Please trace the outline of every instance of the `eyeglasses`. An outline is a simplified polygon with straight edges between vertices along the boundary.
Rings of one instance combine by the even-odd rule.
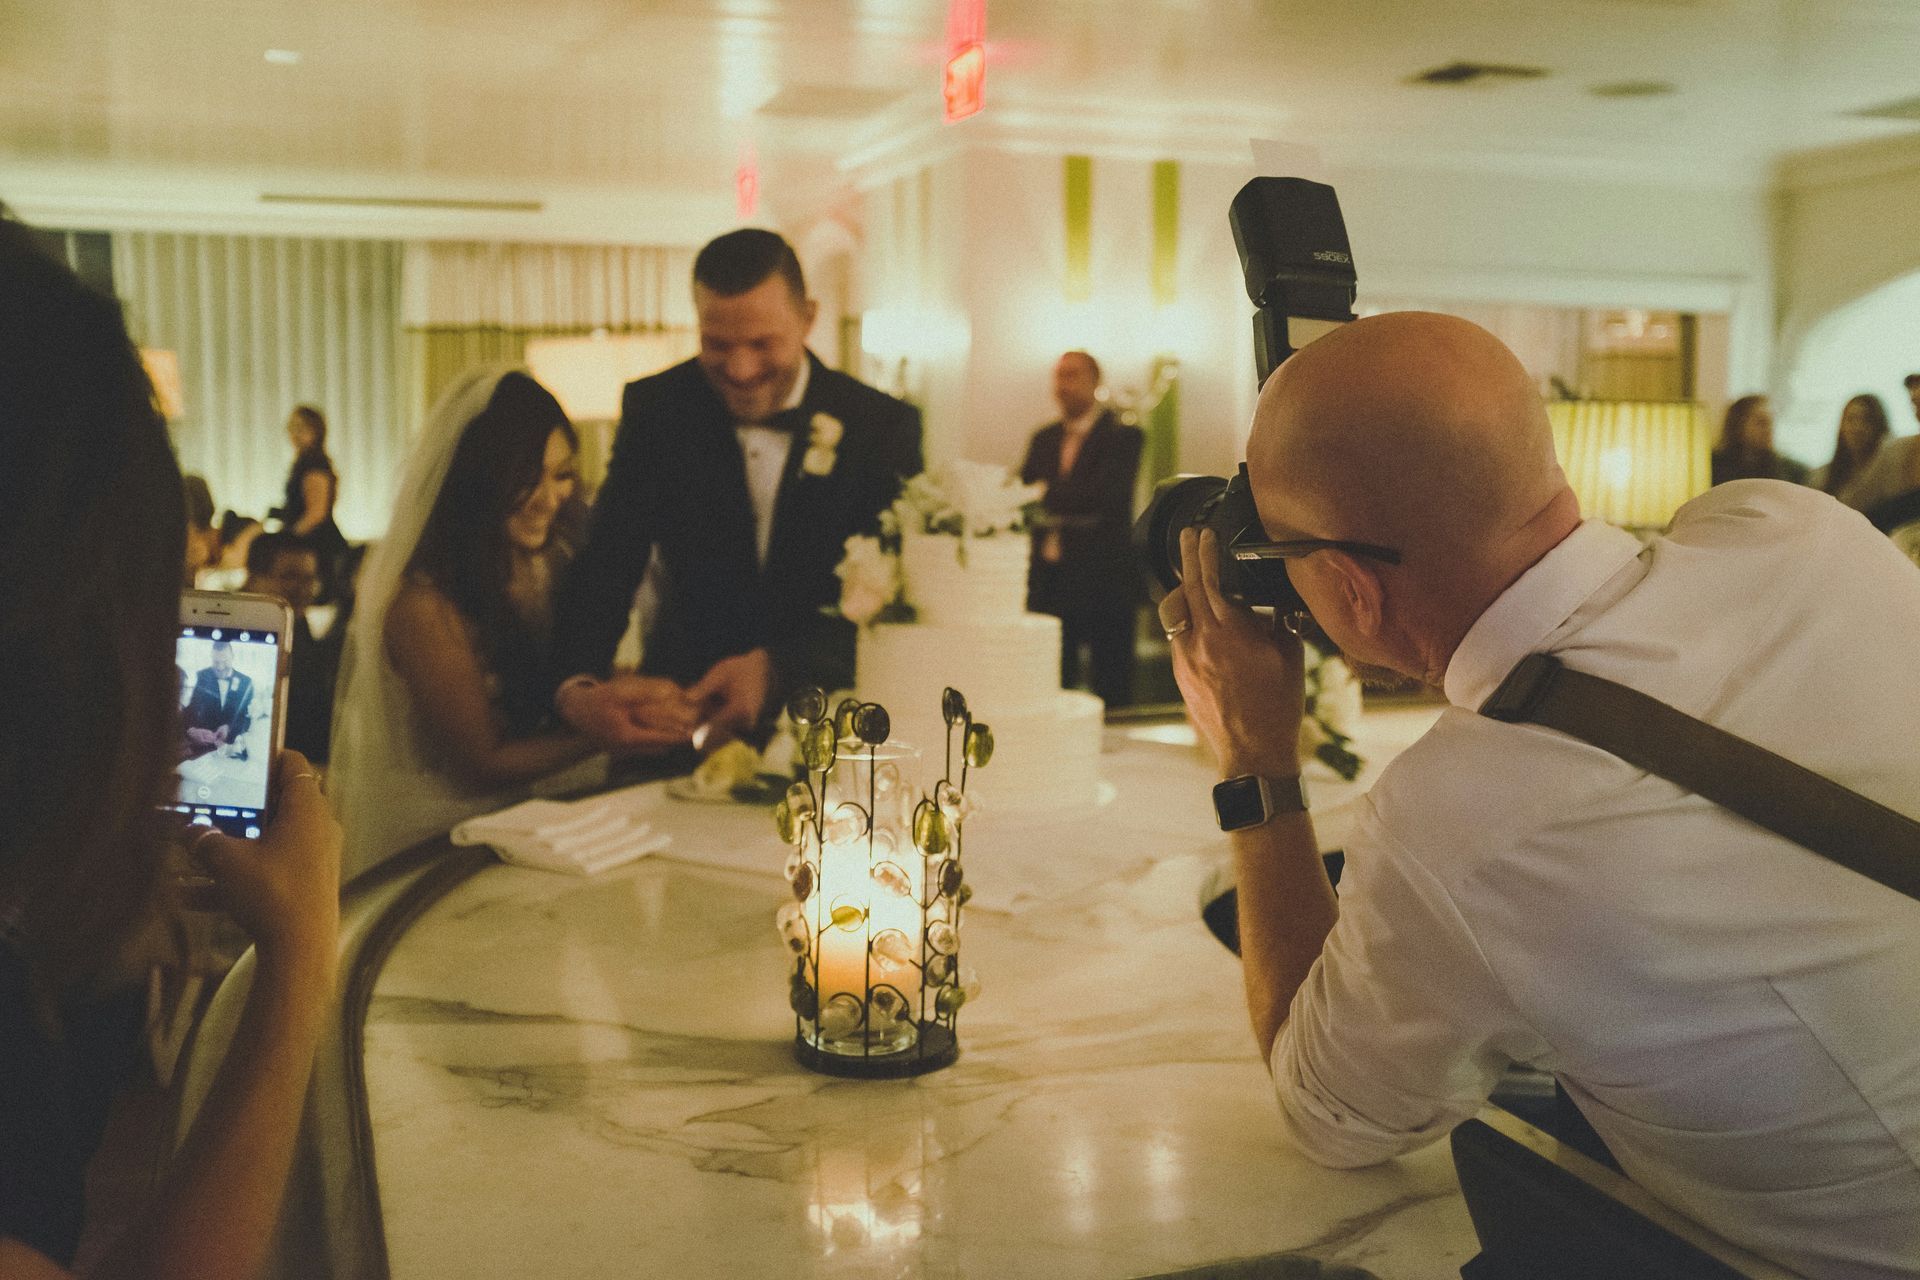
[[[1229,549],[1232,558],[1238,561],[1260,561],[1297,559],[1321,550],[1338,550],[1390,564],[1400,564],[1402,557],[1400,551],[1380,545],[1341,540],[1315,539],[1301,539],[1270,541],[1249,538],[1243,535],[1232,543]]]

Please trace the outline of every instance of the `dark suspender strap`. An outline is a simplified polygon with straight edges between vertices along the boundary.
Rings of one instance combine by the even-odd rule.
[[[1845,788],[1774,753],[1695,718],[1645,694],[1597,676],[1569,669],[1551,655],[1534,654],[1521,661],[1480,709],[1482,714],[1502,721],[1535,724],[1567,734],[1700,795],[1774,833],[1910,897],[1920,899],[1920,822]]]

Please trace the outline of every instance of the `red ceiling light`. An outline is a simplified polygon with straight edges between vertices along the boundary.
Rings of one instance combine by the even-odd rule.
[[[944,118],[947,123],[954,123],[978,113],[983,105],[986,59],[984,45],[986,0],[951,0],[947,28],[948,57],[944,69],[943,90]]]
[[[985,68],[985,57],[983,45],[969,44],[952,55],[946,63],[943,91],[945,121],[951,124],[976,114],[982,109]]]
[[[743,222],[751,220],[756,211],[759,192],[759,178],[756,149],[749,143],[742,148],[740,161],[735,173],[736,209],[739,220]]]

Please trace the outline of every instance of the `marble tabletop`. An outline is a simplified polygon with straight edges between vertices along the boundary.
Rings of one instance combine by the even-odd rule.
[[[962,1053],[956,1065],[907,1082],[848,1081],[810,1074],[793,1060],[786,957],[773,928],[782,851],[765,817],[669,801],[656,820],[677,831],[674,851],[587,879],[495,865],[464,881],[415,922],[385,961],[365,1023],[365,1074],[390,1272],[401,1280],[448,1276],[1125,1277],[1289,1250],[1363,1267],[1388,1280],[1452,1280],[1477,1248],[1444,1143],[1370,1170],[1323,1170],[1288,1145],[1246,1020],[1238,963],[1201,926],[1197,896],[1226,849],[1205,821],[1210,768],[1172,733],[1110,729],[1105,765],[1119,798],[1040,832],[1011,820],[969,829],[970,880],[1046,860],[1071,862],[1073,874],[1028,875],[1002,910],[968,909],[961,952],[984,986],[958,1020]],[[1431,721],[1433,709],[1368,718],[1374,766]],[[688,860],[727,843],[741,870]],[[1315,804],[1355,791],[1322,778]]]

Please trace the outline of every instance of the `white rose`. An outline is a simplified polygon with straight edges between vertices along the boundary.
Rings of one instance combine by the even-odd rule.
[[[864,625],[897,596],[899,589],[899,570],[896,558],[886,553],[877,539],[856,535],[845,542],[845,553],[836,573],[842,580],[840,607],[843,615],[858,625]]]

